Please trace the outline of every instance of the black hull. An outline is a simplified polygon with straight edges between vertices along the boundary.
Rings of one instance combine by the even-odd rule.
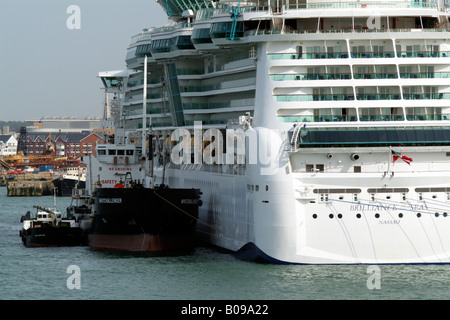
[[[23,244],[28,247],[48,247],[71,246],[79,246],[87,244],[83,241],[82,230],[81,228],[69,227],[52,227],[47,227],[31,228],[26,230],[22,229],[20,232]]]
[[[189,250],[193,248],[194,244],[195,230],[198,217],[198,210],[200,194],[199,189],[139,188],[100,188],[94,192],[94,213],[89,238],[89,246],[95,250],[116,251],[142,251],[158,253]]]
[[[80,189],[84,189],[86,184],[85,181],[79,181],[75,179],[65,179],[59,178],[61,179],[55,179],[54,178],[53,183],[56,188],[56,195],[59,196],[72,196],[72,191],[74,187],[78,184],[78,188]]]

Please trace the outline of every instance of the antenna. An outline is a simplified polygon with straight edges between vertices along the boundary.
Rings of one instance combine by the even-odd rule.
[[[143,120],[142,127],[142,158],[144,162],[143,178],[143,182],[144,186],[148,186],[147,179],[149,175],[148,173],[149,163],[149,156],[153,158],[152,141],[152,136],[150,133],[149,140],[149,154],[146,153],[147,145],[146,147],[147,137],[147,68],[148,70],[147,63],[147,56],[145,56],[144,61],[144,76],[143,99]],[[151,187],[153,186],[153,159],[150,163],[151,172],[150,173],[151,178],[149,182]],[[151,132],[151,124],[152,126],[151,120],[152,120],[150,116],[150,123],[149,127]]]

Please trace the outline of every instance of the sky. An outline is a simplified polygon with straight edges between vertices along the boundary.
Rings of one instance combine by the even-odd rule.
[[[156,0],[0,0],[0,121],[23,121],[51,116],[102,117],[104,99],[101,81],[97,76],[98,72],[125,69],[126,50],[132,36],[141,32],[143,28],[166,25],[170,21]],[[79,12],[67,9],[72,5],[78,6]]]

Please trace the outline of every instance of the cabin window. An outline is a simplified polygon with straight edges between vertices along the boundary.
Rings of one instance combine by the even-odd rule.
[[[116,150],[108,150],[108,155],[116,155]]]
[[[98,150],[97,154],[98,152],[98,155],[106,155],[106,150]]]

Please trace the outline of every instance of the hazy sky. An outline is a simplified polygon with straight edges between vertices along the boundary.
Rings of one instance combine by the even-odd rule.
[[[101,71],[125,69],[126,49],[132,36],[142,31],[146,27],[167,25],[168,20],[160,5],[153,0],[0,0],[0,120],[10,120],[21,121],[49,116],[72,116],[81,117],[102,115],[103,101],[102,85],[96,74]],[[73,13],[67,13],[67,9],[71,4],[80,8],[80,29],[69,29],[66,24],[67,20],[74,24]]]

